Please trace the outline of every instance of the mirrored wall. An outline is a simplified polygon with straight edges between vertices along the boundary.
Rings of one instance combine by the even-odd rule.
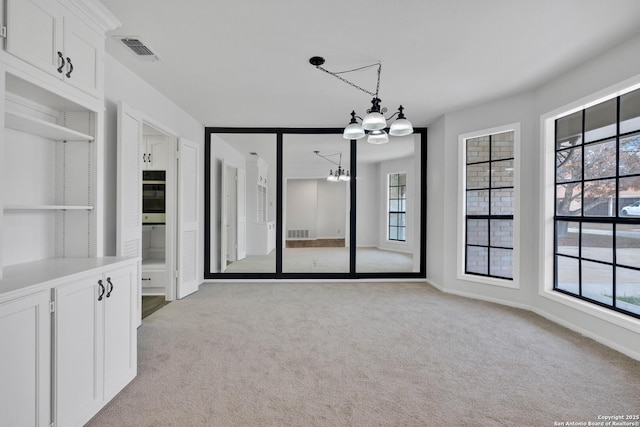
[[[207,234],[209,238],[209,269],[211,273],[276,273],[276,267],[276,138],[274,134],[228,133],[217,133],[210,136],[210,176],[208,182],[211,208],[209,212],[210,226]]]
[[[205,278],[359,278],[363,277],[388,278],[425,277],[425,255],[426,193],[423,185],[426,175],[425,166],[426,129],[417,129],[413,135],[391,139],[390,143],[379,145],[368,144],[365,140],[353,141],[342,139],[342,129],[262,129],[206,128],[206,204]]]
[[[407,273],[420,271],[421,215],[421,135],[414,135],[392,138],[388,144],[372,145],[364,139],[357,141],[357,202],[356,229],[357,233],[356,272],[364,273],[383,272],[400,272]]]

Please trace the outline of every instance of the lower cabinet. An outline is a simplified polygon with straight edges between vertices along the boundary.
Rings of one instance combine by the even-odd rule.
[[[49,306],[50,292],[46,290],[15,300],[0,304],[0,426],[49,426],[51,416],[50,412],[51,332],[51,319]]]
[[[137,372],[137,259],[107,258],[88,259],[52,259],[6,268],[4,277],[0,282],[0,426],[4,426],[65,427],[82,426],[135,377]]]
[[[135,377],[136,373],[136,305],[136,274],[133,268],[124,268],[81,279],[55,289],[54,356],[54,417],[58,426],[74,426],[84,424],[107,402]]]

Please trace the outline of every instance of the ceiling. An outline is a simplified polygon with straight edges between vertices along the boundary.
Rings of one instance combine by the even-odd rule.
[[[332,71],[348,70],[381,61],[380,98],[391,114],[401,103],[414,126],[425,126],[442,114],[533,88],[599,54],[640,32],[640,0],[290,0],[100,0],[124,25],[109,34],[136,36],[163,59],[158,62],[139,61],[118,39],[109,36],[107,51],[204,125],[239,127],[344,127],[353,108],[361,116],[369,106],[372,97],[309,65],[309,58],[318,54],[326,59],[325,68]],[[368,90],[375,91],[376,71],[372,69],[343,76]]]

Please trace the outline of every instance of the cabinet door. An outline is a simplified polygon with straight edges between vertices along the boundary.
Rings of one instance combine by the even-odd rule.
[[[61,426],[81,425],[99,409],[103,397],[102,352],[103,335],[100,326],[102,322],[104,295],[99,302],[100,295],[104,293],[98,282],[102,277],[98,275],[58,287],[55,291],[56,308],[55,319],[55,385],[56,425]]]
[[[103,276],[106,284],[106,292],[104,302],[104,400],[109,400],[134,378],[137,372],[137,321],[136,292],[137,272],[134,266],[113,271]]]
[[[66,16],[64,18],[64,47],[63,52],[66,63],[64,69],[64,75],[68,83],[94,96],[99,96],[103,89],[104,39],[76,19]]]
[[[151,170],[167,170],[169,163],[168,145],[165,137],[161,136],[155,137],[145,137],[146,141],[146,159],[145,168]]]
[[[49,291],[45,291],[0,305],[0,385],[0,426],[48,426],[50,422],[50,380],[51,366],[50,339],[51,335],[49,305]]]
[[[6,51],[39,68],[51,74],[62,76],[58,69],[62,63],[58,53],[62,49],[63,25],[61,6],[54,2],[41,0],[6,0],[6,16],[7,30]]]

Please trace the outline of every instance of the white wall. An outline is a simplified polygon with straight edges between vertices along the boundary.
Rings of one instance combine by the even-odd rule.
[[[318,196],[317,203],[317,235],[319,239],[328,238],[345,238],[345,230],[349,219],[347,214],[348,210],[347,190],[349,182],[330,182],[325,179],[321,179],[317,181],[317,192]]]
[[[383,227],[380,216],[380,209],[377,208],[382,201],[379,189],[379,163],[372,163],[366,164],[357,164],[357,189],[356,212],[356,225],[357,247],[377,247],[379,243],[379,235],[376,231]]]
[[[117,126],[117,107],[118,101],[122,101],[143,114],[157,124],[179,136],[201,145],[201,153],[204,154],[203,136],[204,132],[204,125],[185,112],[158,91],[111,56],[105,55],[105,150],[104,167],[106,172],[105,181],[105,234],[104,251],[105,255],[115,255],[116,251],[116,160]],[[203,239],[196,256],[199,261],[198,271],[202,280]],[[204,183],[204,157],[200,165],[200,182]],[[200,227],[202,237],[204,229],[204,207],[202,207],[200,216],[202,220]]]
[[[542,238],[544,231],[540,207],[543,202],[541,191],[541,172],[543,168],[543,156],[540,120],[542,115],[603,91],[620,82],[640,75],[640,36],[637,36],[602,55],[531,91],[462,110],[445,114],[429,126],[428,159],[428,225],[427,272],[429,282],[445,291],[503,303],[529,309],[621,351],[640,360],[640,321],[603,309],[597,316],[544,296],[541,287],[545,279],[542,274],[543,265],[541,255]],[[520,211],[516,213],[520,220],[520,278],[517,289],[489,285],[458,279],[456,262],[458,256],[457,213],[460,209],[458,193],[458,135],[517,122],[521,124],[520,184],[521,202]]]
[[[317,238],[317,181],[312,179],[289,179],[286,186],[287,200],[285,213],[286,219],[285,228],[288,230],[309,230],[309,238]]]
[[[324,179],[287,179],[286,196],[285,229],[290,230],[309,230],[309,238],[344,238],[347,220],[347,183],[337,182],[329,182]]]

